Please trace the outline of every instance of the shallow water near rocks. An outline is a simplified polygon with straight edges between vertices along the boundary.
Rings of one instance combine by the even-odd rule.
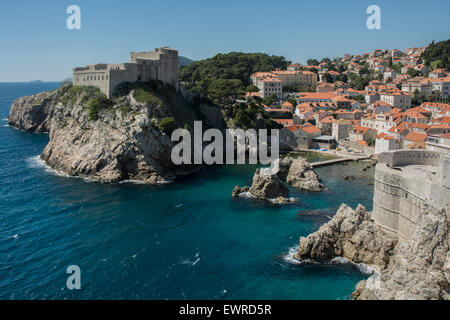
[[[313,232],[332,217],[342,202],[355,207],[359,202],[372,210],[373,186],[369,184],[373,178],[373,169],[362,172],[367,163],[355,163],[318,168],[317,172],[328,190],[318,193],[291,190],[291,196],[299,199],[293,205],[281,206],[247,199],[231,200],[231,192],[236,185],[250,185],[255,166],[223,166],[202,171],[175,184],[157,187],[133,184],[102,184],[58,175],[44,166],[38,157],[48,141],[48,135],[27,133],[7,126],[7,118],[11,104],[16,97],[56,88],[58,83],[0,83],[0,90],[0,244],[0,299],[348,299],[358,282],[368,276],[352,264],[298,264],[286,259],[298,243],[298,239]],[[77,264],[81,269],[81,290],[71,291],[66,288],[66,267]],[[352,174],[356,179],[350,183],[343,179]]]

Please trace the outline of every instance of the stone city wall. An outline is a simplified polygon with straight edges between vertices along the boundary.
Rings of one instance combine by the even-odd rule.
[[[403,150],[384,153],[380,155],[375,174],[375,186],[372,218],[379,226],[391,234],[404,240],[408,240],[411,236],[423,207],[427,204],[440,208],[449,209],[450,188],[449,177],[450,162],[449,157],[443,154],[421,150]],[[412,170],[407,170],[409,166],[417,166]]]

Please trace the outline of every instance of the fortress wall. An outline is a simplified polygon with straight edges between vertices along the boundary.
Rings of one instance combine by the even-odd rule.
[[[377,165],[375,175],[374,207],[372,217],[379,226],[396,237],[406,240],[410,238],[423,208],[427,204],[448,209],[450,179],[449,166],[450,161],[448,156],[427,151],[415,150],[404,150],[384,153],[380,155],[380,161]],[[402,171],[393,169],[399,165]]]
[[[138,75],[138,64],[126,63],[124,64],[125,68],[121,69],[110,69],[110,75],[109,90],[107,94],[109,98],[114,92],[116,87],[120,84],[124,82],[133,82],[137,81]]]
[[[442,157],[442,177],[441,182],[442,180],[442,186],[440,190],[439,196],[439,200],[440,204],[442,207],[446,208],[447,211],[450,211],[450,156],[445,156],[447,157]]]
[[[404,165],[427,165],[440,166],[442,159],[442,155],[436,152],[431,151],[419,150],[397,150],[395,151],[385,152],[379,155],[378,158],[380,163],[387,163],[392,167]]]
[[[417,218],[421,211],[425,203],[424,199],[408,190],[409,181],[400,175],[394,175],[390,172],[387,172],[377,166],[375,177],[374,208],[372,217],[377,224],[392,233],[404,239],[408,239],[412,233],[416,224]]]
[[[163,54],[160,55],[160,60],[158,74],[158,79],[164,82],[173,85],[176,89],[179,77],[178,52],[174,50],[168,50],[161,48]]]
[[[75,85],[89,86],[93,86],[97,87],[104,93],[108,95],[109,89],[109,82],[110,76],[108,70],[93,70],[87,69],[84,71],[78,71],[74,72],[73,83]]]

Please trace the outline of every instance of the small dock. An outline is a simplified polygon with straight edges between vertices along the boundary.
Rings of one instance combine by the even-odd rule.
[[[339,163],[351,161],[368,160],[372,158],[369,156],[355,156],[353,157],[344,157],[336,159],[321,161],[311,163],[311,165],[313,168],[325,166]]]

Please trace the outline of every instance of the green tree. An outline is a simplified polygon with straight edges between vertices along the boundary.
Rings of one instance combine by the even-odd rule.
[[[283,57],[275,56],[271,56],[259,53],[250,53],[232,52],[227,54],[220,54],[208,59],[197,61],[185,67],[180,70],[180,80],[185,82],[187,89],[220,104],[226,104],[232,99],[242,94],[250,84],[250,74],[257,72],[266,72],[278,69],[286,69],[290,62]],[[231,86],[231,88],[225,88],[225,86]],[[218,92],[223,89],[226,92]]]
[[[254,85],[251,85],[246,88],[246,92],[259,92],[259,88]]]
[[[421,56],[427,66],[433,66],[432,71],[436,67],[445,68],[450,71],[450,39],[448,40],[435,43],[434,40],[425,50]]]
[[[394,64],[393,67],[393,68],[397,74],[401,74],[401,70],[403,66],[401,63],[396,63],[398,64]]]
[[[274,94],[273,94],[269,96],[264,98],[263,100],[263,104],[264,104],[269,106],[275,102],[279,101],[278,100],[278,97]]]
[[[422,75],[422,73],[420,71],[410,68],[407,73],[409,75],[412,77],[416,77]]]
[[[308,59],[307,61],[307,65],[310,66],[315,66],[319,65],[319,61],[316,59]]]
[[[333,77],[327,72],[322,76],[323,80],[324,80],[329,83],[333,83],[334,81]]]

